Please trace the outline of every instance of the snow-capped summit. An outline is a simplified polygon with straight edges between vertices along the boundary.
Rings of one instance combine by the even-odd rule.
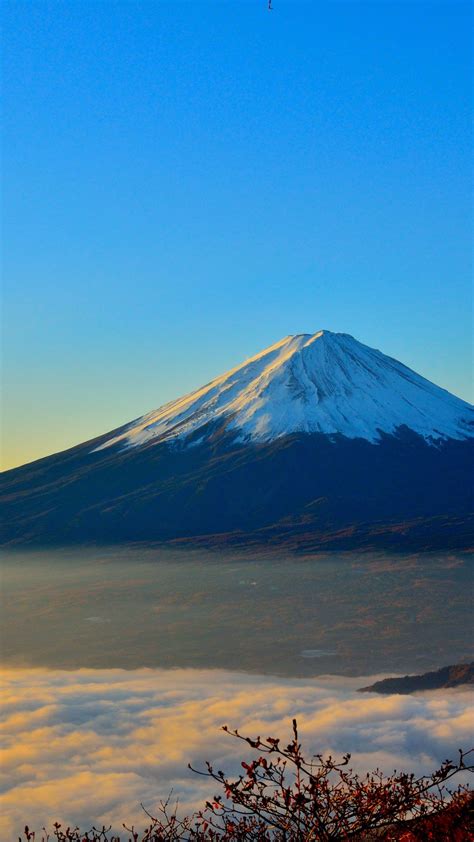
[[[465,439],[474,435],[474,409],[467,403],[427,380],[396,360],[359,342],[350,335],[321,330],[313,334],[301,334],[288,336],[197,390],[139,418],[102,443],[96,451],[118,444],[126,448],[138,446],[153,440],[166,441],[185,438],[192,433],[199,439],[199,430],[211,422],[219,422],[236,441],[270,441],[292,433],[319,433],[377,442],[383,434],[396,434],[400,428],[405,427],[420,435],[429,443],[450,439]]]

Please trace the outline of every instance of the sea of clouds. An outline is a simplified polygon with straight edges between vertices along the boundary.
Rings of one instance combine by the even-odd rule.
[[[375,677],[352,679],[333,677],[313,679],[287,679],[214,670],[65,670],[14,669],[3,672],[3,755],[1,761],[1,800],[0,839],[4,842],[16,841],[25,823],[37,830],[55,820],[84,827],[106,824],[120,829],[122,821],[146,824],[140,801],[153,813],[172,788],[183,812],[194,809],[217,790],[213,783],[188,771],[187,764],[202,768],[206,758],[230,773],[238,772],[240,759],[251,756],[248,747],[220,730],[221,726],[238,727],[243,734],[290,738],[291,718],[296,715],[303,741],[309,753],[353,754],[353,767],[363,772],[379,767],[389,774],[396,768],[422,773],[434,770],[444,758],[455,758],[459,747],[468,748],[472,738],[472,695],[467,688],[416,694],[412,696],[361,694],[356,691]]]

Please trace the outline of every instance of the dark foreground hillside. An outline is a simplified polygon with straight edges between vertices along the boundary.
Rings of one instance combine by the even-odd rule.
[[[409,675],[384,679],[361,689],[360,692],[373,692],[385,694],[408,694],[413,692],[455,687],[474,684],[474,662],[447,666],[435,671],[431,671],[420,675]]]

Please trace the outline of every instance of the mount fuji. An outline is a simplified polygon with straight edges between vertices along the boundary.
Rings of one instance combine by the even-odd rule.
[[[150,541],[244,546],[278,545],[306,551],[376,547],[407,550],[465,548],[472,546],[472,488],[474,441],[474,408],[388,356],[361,343],[349,335],[322,330],[314,334],[290,335],[199,389],[90,442],[4,473],[2,499],[5,516],[1,537],[4,544],[64,544],[89,542]]]

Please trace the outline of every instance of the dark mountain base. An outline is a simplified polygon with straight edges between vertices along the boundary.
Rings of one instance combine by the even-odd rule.
[[[307,551],[381,548],[407,550],[470,549],[474,545],[472,478],[474,471],[474,441],[448,441],[438,447],[428,446],[422,438],[406,431],[396,436],[385,436],[380,444],[319,435],[292,435],[267,444],[234,444],[217,430],[206,429],[207,444],[189,442],[186,446],[163,442],[121,451],[116,447],[90,453],[105,437],[3,474],[0,500],[4,517],[0,540],[4,544],[51,544],[171,541],[233,545],[277,545]]]
[[[463,518],[448,517],[420,518],[409,521],[382,522],[351,524],[331,532],[309,524],[282,527],[277,525],[253,532],[233,532],[173,539],[165,543],[170,546],[219,550],[230,549],[256,552],[286,551],[290,554],[312,555],[329,552],[357,552],[387,551],[391,553],[456,552],[474,553],[474,515]]]

